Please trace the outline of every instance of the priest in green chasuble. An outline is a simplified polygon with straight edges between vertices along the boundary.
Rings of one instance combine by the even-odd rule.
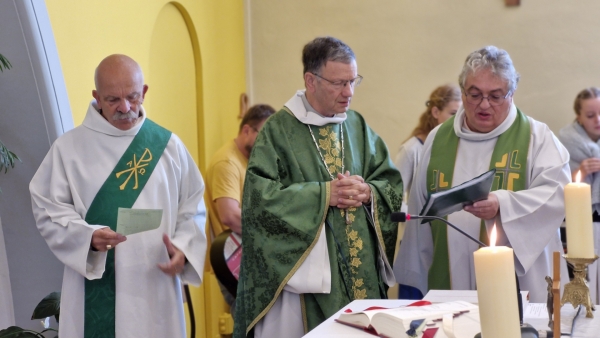
[[[350,47],[334,37],[315,38],[303,48],[305,90],[296,92],[282,109],[267,120],[256,141],[250,158],[245,182],[242,209],[243,251],[235,317],[234,337],[300,337],[355,299],[385,299],[387,288],[395,283],[391,267],[397,234],[397,223],[391,223],[390,213],[400,210],[403,189],[400,175],[393,165],[385,144],[368,126],[360,114],[349,109],[354,90],[363,78],[358,74],[355,56]]]
[[[547,294],[545,276],[552,275],[552,251],[563,252],[559,229],[564,217],[564,186],[570,181],[569,154],[546,125],[527,116],[512,103],[519,77],[507,52],[492,45],[473,52],[467,58],[459,78],[463,105],[454,117],[445,122],[430,133],[424,145],[422,156],[409,196],[409,214],[418,214],[425,202],[428,194],[459,185],[493,168],[497,169],[492,189],[487,198],[448,216],[449,221],[474,237],[486,241],[494,223],[498,231],[498,245],[513,247],[515,257],[515,268],[522,290],[530,291],[530,302],[545,302]],[[476,290],[473,257],[478,245],[460,233],[438,221],[426,225],[412,219],[407,225],[394,269],[400,288],[400,298],[419,298],[430,289]],[[563,286],[568,280],[564,259],[561,268]]]

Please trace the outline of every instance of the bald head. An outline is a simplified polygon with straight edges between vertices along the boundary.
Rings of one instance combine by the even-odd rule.
[[[138,81],[143,85],[144,80],[141,68],[137,62],[128,56],[120,54],[113,54],[103,59],[97,67],[95,73],[95,86],[97,91],[103,85],[108,82],[117,80],[121,77],[126,77]]]
[[[141,120],[140,109],[148,87],[144,83],[143,73],[138,63],[126,55],[115,54],[109,56],[102,60],[96,69],[95,74],[95,89],[92,93],[103,116],[108,122],[117,128],[123,130],[129,130]]]

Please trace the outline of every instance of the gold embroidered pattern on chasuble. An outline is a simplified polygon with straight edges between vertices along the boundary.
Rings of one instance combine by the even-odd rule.
[[[343,174],[343,160],[341,156],[341,143],[338,135],[331,126],[325,126],[320,128],[318,142],[320,150],[322,150],[324,160],[330,174],[334,177],[339,173]],[[340,209],[340,213],[343,219],[347,211],[349,223],[345,230],[347,242],[349,249],[349,264],[351,273],[355,275],[359,274],[357,270],[362,264],[359,253],[363,248],[363,240],[359,236],[357,231],[353,229],[353,225],[355,218],[356,207],[351,207],[346,210]],[[354,299],[365,299],[367,296],[367,290],[363,288],[364,284],[363,279],[352,276],[352,290],[354,295]]]

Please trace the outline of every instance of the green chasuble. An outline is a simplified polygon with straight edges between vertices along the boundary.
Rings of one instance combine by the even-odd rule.
[[[268,119],[259,134],[250,157],[245,182],[242,209],[243,235],[243,252],[236,304],[234,337],[253,337],[252,329],[271,308],[287,283],[306,258],[316,243],[321,229],[325,227],[331,272],[331,294],[301,294],[301,302],[305,330],[309,331],[354,299],[375,299],[386,298],[386,287],[377,266],[378,246],[382,246],[389,262],[393,261],[398,224],[391,222],[390,213],[400,210],[403,188],[399,172],[392,164],[385,144],[366,124],[362,117],[354,111],[347,111],[347,120],[340,124],[329,124],[322,126],[307,125],[300,122],[286,107]],[[363,207],[344,210],[329,206],[331,173],[335,178],[342,170],[342,165],[352,175],[361,175],[370,186],[373,193],[375,227],[369,225],[367,213]],[[347,225],[345,211],[352,223]]]
[[[526,164],[531,136],[531,131],[528,118],[519,110],[517,110],[517,117],[511,126],[498,137],[490,162],[490,169],[496,168],[492,191],[500,189],[514,191],[524,190],[526,186],[527,171]],[[454,132],[454,116],[441,125],[434,139],[431,152],[430,160],[427,170],[427,189],[430,194],[439,191],[447,190],[453,186],[452,182],[457,152],[460,140]],[[455,231],[439,220],[430,223],[433,240],[433,259],[428,276],[428,290],[434,289],[447,290],[452,289],[449,256],[448,231]],[[489,242],[483,219],[481,225],[480,240],[485,243]]]
[[[88,224],[105,225],[116,231],[118,208],[131,208],[140,194],[162,155],[172,133],[147,118],[144,123],[96,195],[88,210],[85,220]],[[116,292],[114,262],[116,248],[107,252],[105,271],[101,279],[91,280],[85,279],[85,313],[84,338],[110,338],[115,337],[115,296]]]

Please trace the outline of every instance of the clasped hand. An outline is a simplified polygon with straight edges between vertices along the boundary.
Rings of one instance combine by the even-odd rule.
[[[360,175],[350,175],[349,170],[344,174],[338,174],[336,179],[331,182],[330,187],[330,206],[335,206],[341,209],[345,209],[351,207],[359,207],[364,203],[369,203],[371,196],[371,191],[370,187]]]
[[[592,158],[594,157],[583,160],[580,165],[579,171],[581,171],[581,177],[582,181],[587,175],[600,171],[600,158]],[[573,181],[574,179],[575,181],[574,176],[576,172],[575,170],[573,173]]]
[[[168,263],[158,264],[157,265],[164,273],[170,276],[174,276],[182,272],[186,261],[183,252],[174,246],[167,235],[163,233],[163,241],[166,247],[170,259]],[[91,247],[101,252],[107,251],[115,247],[120,243],[128,239],[126,237],[116,232],[107,227],[105,227],[94,231],[92,235]]]

